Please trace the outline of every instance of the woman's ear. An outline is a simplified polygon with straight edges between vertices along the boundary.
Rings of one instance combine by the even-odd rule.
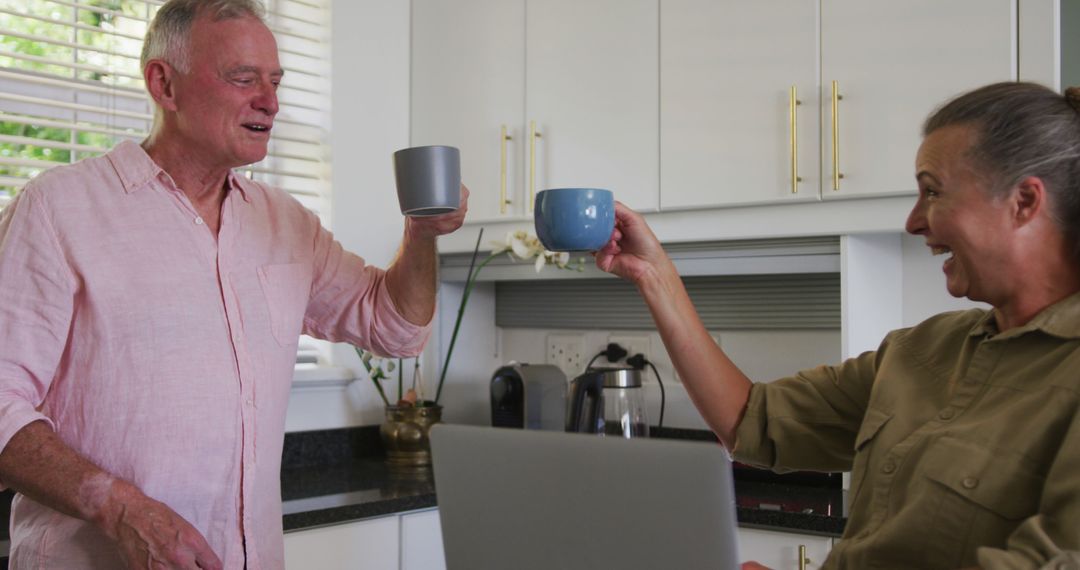
[[[1046,188],[1041,178],[1034,176],[1030,176],[1021,180],[1014,188],[1012,196],[1014,211],[1014,218],[1018,226],[1027,224],[1036,218],[1048,208],[1048,198]]]
[[[174,86],[176,71],[172,66],[163,60],[153,59],[148,62],[144,70],[144,79],[148,90],[152,98],[161,109],[172,111],[176,110]]]

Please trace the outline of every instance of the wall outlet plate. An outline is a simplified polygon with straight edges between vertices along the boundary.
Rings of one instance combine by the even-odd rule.
[[[584,336],[580,334],[572,334],[561,333],[547,335],[546,344],[546,363],[558,366],[568,378],[574,378],[583,372],[585,364],[584,355]]]
[[[650,337],[646,334],[639,335],[625,334],[619,334],[608,336],[608,342],[618,344],[627,351],[627,358],[640,353],[644,355],[647,360],[652,360],[652,356],[650,350]],[[605,364],[608,364],[605,360]]]

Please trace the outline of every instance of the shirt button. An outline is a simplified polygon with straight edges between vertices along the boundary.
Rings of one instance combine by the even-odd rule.
[[[889,474],[893,473],[896,469],[896,465],[891,460],[883,465],[882,470],[884,473]]]
[[[200,216],[196,216],[193,221],[197,225],[201,225],[204,223],[202,218]]]
[[[951,408],[946,408],[938,414],[941,420],[948,420],[954,417],[955,413],[955,410]]]
[[[248,406],[252,406],[253,405],[253,401],[252,399],[248,399],[247,398],[246,403]]]
[[[966,489],[973,489],[977,487],[979,482],[978,478],[971,477],[967,477],[961,482],[962,486]]]

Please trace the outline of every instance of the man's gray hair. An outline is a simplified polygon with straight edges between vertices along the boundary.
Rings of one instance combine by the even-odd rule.
[[[189,40],[191,26],[196,19],[205,14],[215,21],[252,17],[265,23],[265,9],[258,0],[168,0],[157,12],[149,27],[144,41],[140,59],[140,67],[144,72],[148,62],[153,59],[162,59],[182,73],[190,71],[190,57]]]
[[[1023,82],[1004,82],[985,86],[963,94],[937,109],[926,121],[923,127],[924,137],[944,127],[955,125],[973,126],[977,137],[970,150],[970,158],[990,183],[989,192],[998,196],[1005,194],[1027,176],[1036,176],[1042,179],[1048,191],[1052,215],[1059,226],[1072,240],[1076,255],[1080,258],[1080,89],[1072,87],[1063,95],[1041,85]]]

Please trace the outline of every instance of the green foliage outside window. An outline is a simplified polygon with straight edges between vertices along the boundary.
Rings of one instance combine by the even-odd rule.
[[[77,8],[46,0],[0,0],[0,8],[26,16],[0,13],[0,69],[102,84],[108,86],[142,89],[137,57],[146,25],[145,20],[152,17],[143,2],[128,0],[89,0],[85,5],[102,9],[106,12]],[[105,149],[114,145],[117,139],[111,134],[85,131],[78,128],[60,128],[26,117],[20,120],[0,120],[0,134],[37,140],[84,145]],[[30,141],[0,142],[0,157],[61,164],[73,162],[97,153],[45,147]],[[30,178],[43,169],[29,166],[0,164],[0,177]],[[17,191],[17,187],[9,181],[0,181],[0,206]],[[79,48],[57,45],[36,38],[44,38],[77,44]],[[52,61],[87,66],[95,69],[81,69],[48,63]],[[0,106],[0,113],[13,114]],[[120,57],[115,52],[136,57]],[[78,26],[72,25],[77,18]]]

